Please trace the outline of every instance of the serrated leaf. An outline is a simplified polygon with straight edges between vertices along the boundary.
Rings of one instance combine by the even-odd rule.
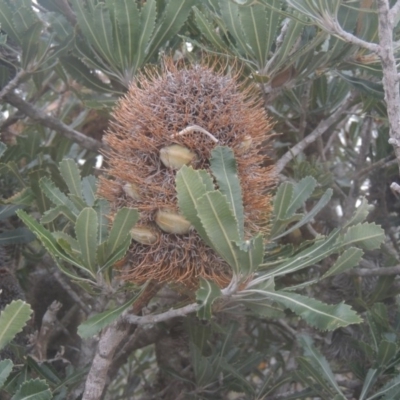
[[[329,395],[329,398],[333,398],[334,394],[331,387],[324,378],[324,375],[316,368],[305,358],[301,357],[297,357],[296,360],[298,363],[298,367],[307,377],[311,377],[317,383],[314,387],[322,398],[326,398],[327,395]],[[340,398],[343,399],[343,397]]]
[[[359,400],[363,400],[370,389],[372,388],[376,381],[379,376],[379,371],[376,369],[372,369],[370,368],[367,373],[363,383],[363,385],[359,399]],[[371,398],[372,397],[368,398],[371,399]]]
[[[100,272],[105,270],[110,267],[114,265],[115,263],[123,258],[127,252],[131,243],[131,236],[127,236],[119,245],[115,250],[115,251],[108,256],[105,263],[101,265],[101,267]],[[99,247],[101,248],[98,248],[98,253],[103,252],[103,248]],[[100,257],[105,257],[101,253]]]
[[[304,355],[309,358],[310,361],[313,366],[317,367],[318,370],[323,373],[324,378],[336,392],[338,394],[345,400],[346,398],[336,382],[335,377],[330,367],[328,362],[324,356],[313,346],[312,340],[309,336],[305,335],[300,335],[299,342],[304,350]]]
[[[7,203],[11,204],[24,205],[31,205],[34,200],[35,200],[35,196],[31,188],[30,187],[26,187],[19,192],[6,199],[4,202]]]
[[[306,321],[310,325],[320,330],[331,330],[362,322],[362,319],[347,305],[343,303],[335,305],[328,305],[314,299],[294,293],[282,291],[264,291],[266,297],[290,309]],[[245,290],[247,291],[251,293],[251,290]]]
[[[115,251],[128,236],[130,239],[130,231],[137,222],[139,218],[139,214],[137,210],[132,208],[122,207],[117,213],[114,218],[113,224],[111,230],[108,240],[107,251],[109,256],[115,252]]]
[[[21,383],[23,384],[20,387],[12,398],[11,400],[51,400],[52,396],[50,389],[45,380],[33,379]]]
[[[4,348],[15,336],[18,333],[22,331],[27,322],[30,318],[32,314],[32,310],[29,304],[21,300],[14,300],[4,308],[0,315],[0,349]]]
[[[90,318],[78,326],[78,334],[82,339],[86,339],[95,335],[102,329],[117,319],[126,309],[130,308],[133,304],[143,292],[145,285],[135,296],[123,305],[112,310],[105,311]]]
[[[100,92],[114,92],[109,86],[104,83],[82,62],[77,58],[71,55],[60,57],[60,61],[63,68],[75,79],[82,84],[91,89]]]
[[[91,207],[94,205],[96,198],[96,186],[97,180],[95,176],[91,175],[82,178],[82,192],[84,199],[89,207]]]
[[[11,372],[13,368],[13,363],[11,360],[7,359],[0,361],[0,389],[2,388],[4,384]]]
[[[361,203],[356,209],[353,215],[350,219],[345,225],[344,227],[347,228],[354,225],[364,222],[364,221],[368,215],[368,214],[371,209],[373,207],[369,205],[365,197],[363,197],[361,201]]]
[[[81,199],[82,199],[81,181],[80,172],[78,167],[74,160],[70,159],[65,159],[59,163],[60,172],[65,182],[66,183],[71,194],[76,196]]]
[[[226,45],[218,34],[216,27],[212,25],[207,18],[207,16],[200,11],[197,7],[193,7],[194,14],[197,27],[209,42],[216,48],[221,51],[226,51]]]
[[[350,247],[343,252],[338,258],[334,264],[321,278],[321,280],[326,278],[330,276],[336,275],[354,267],[354,266],[358,265],[364,253],[363,251],[359,249],[354,247]]]
[[[147,49],[147,59],[150,59],[156,51],[159,51],[161,46],[175,35],[176,35],[183,25],[188,17],[192,7],[195,3],[195,0],[177,0],[173,1],[165,2],[165,7],[161,21],[157,25]]]
[[[294,194],[294,184],[287,182],[283,182],[278,188],[278,190],[275,196],[274,203],[273,202],[274,208],[274,213],[276,220],[284,220],[288,210],[289,206],[291,205]]]
[[[323,195],[321,197],[317,203],[301,220],[292,226],[287,230],[283,233],[277,236],[273,237],[274,241],[290,233],[311,221],[321,210],[323,208],[324,208],[331,198],[333,193],[333,189],[327,189]]]
[[[229,203],[233,213],[238,223],[239,235],[240,240],[243,240],[244,234],[244,212],[240,182],[238,177],[236,161],[234,155],[233,150],[225,146],[217,146],[211,151],[210,168],[218,183],[219,191],[227,197]]]
[[[57,242],[62,248],[65,251],[70,255],[74,257],[78,256],[80,259],[81,253],[80,247],[78,241],[66,233],[61,231],[54,231],[56,232],[52,232],[54,238],[55,238]]]
[[[180,210],[187,220],[193,225],[200,236],[209,246],[213,248],[211,241],[209,239],[196,210],[198,199],[204,195],[208,191],[210,186],[214,189],[211,178],[208,174],[205,173],[201,175],[201,172],[195,170],[191,167],[184,166],[177,172],[176,179],[177,197]]]
[[[237,221],[233,214],[229,204],[225,196],[218,191],[206,192],[197,202],[197,209],[198,215],[209,239],[215,249],[228,263],[233,269],[234,274],[239,275],[240,269],[237,249],[239,247],[235,244],[240,241]]]
[[[81,258],[85,266],[95,274],[97,269],[97,245],[98,223],[98,219],[96,211],[91,208],[86,208],[81,211],[76,220],[75,229],[76,236],[81,252]]]
[[[251,47],[257,61],[258,68],[261,69],[265,67],[267,59],[273,43],[276,37],[276,33],[280,23],[281,17],[278,13],[274,12],[271,8],[267,9],[263,6],[259,4],[253,4],[247,7],[239,7],[239,12],[242,30],[247,40],[247,42]],[[279,2],[276,0],[271,0],[271,6],[279,9]]]
[[[31,26],[28,29],[21,37],[22,55],[21,64],[24,69],[29,71],[34,65],[35,60],[37,60],[38,56],[40,37],[43,28],[43,24],[41,21],[37,21]]]
[[[49,177],[44,177],[39,180],[39,185],[46,197],[56,205],[59,206],[63,206],[69,209],[72,214],[76,217],[78,214],[78,210],[69,198],[59,189],[55,185]]]
[[[383,241],[385,236],[384,231],[382,228],[374,223],[364,223],[353,226],[351,226],[343,236],[343,244],[349,245],[353,245],[355,244],[366,250],[371,250],[379,248]]]
[[[41,225],[35,221],[32,217],[25,212],[20,209],[17,213],[18,216],[38,238],[46,249],[50,254],[55,259],[59,258],[79,268],[91,276],[96,282],[96,276],[79,262],[65,253],[59,245],[53,235]],[[76,278],[78,276],[72,275]]]
[[[377,357],[377,361],[380,367],[384,367],[388,364],[391,359],[396,356],[398,349],[398,347],[395,342],[384,340],[382,340],[379,344],[378,352]]]
[[[222,18],[225,25],[231,34],[234,38],[236,42],[236,46],[242,54],[248,54],[248,48],[246,43],[246,39],[243,34],[242,29],[239,18],[239,7],[231,1],[220,0],[219,3]]]
[[[398,375],[392,379],[388,382],[372,396],[367,399],[367,400],[371,400],[381,398],[379,397],[384,395],[384,397],[380,399],[382,400],[395,400],[399,397],[400,393],[400,375]]]
[[[76,214],[73,213],[68,207],[64,206],[57,206],[55,207],[50,209],[45,212],[40,220],[41,224],[47,224],[53,222],[58,216],[63,215],[67,218],[72,222],[75,223],[76,219]]]
[[[308,176],[300,181],[294,185],[293,192],[293,196],[290,203],[287,208],[287,213],[286,211],[285,219],[290,218],[305,202],[311,195],[314,192],[317,182],[314,177]]]
[[[209,320],[212,315],[212,305],[215,300],[221,296],[221,290],[214,282],[206,280],[200,276],[200,286],[196,293],[196,299],[200,306],[198,307],[197,315],[200,319],[204,319]]]

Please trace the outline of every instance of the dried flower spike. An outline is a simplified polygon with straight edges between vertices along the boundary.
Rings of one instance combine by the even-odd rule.
[[[147,237],[148,231],[134,230],[132,234],[137,235],[131,247],[128,263],[132,267],[124,278],[137,283],[150,279],[160,282],[182,282],[188,285],[196,284],[199,276],[213,280],[222,286],[229,283],[231,276],[230,267],[224,260],[202,241],[198,234],[180,214],[177,204],[175,183],[176,171],[183,165],[195,162],[195,168],[210,171],[210,155],[215,145],[230,146],[235,154],[242,190],[245,215],[245,234],[247,238],[258,232],[267,232],[272,207],[268,189],[274,186],[275,178],[273,167],[265,155],[265,144],[271,130],[270,122],[262,105],[260,97],[254,97],[254,87],[240,85],[236,78],[217,71],[219,66],[208,67],[200,65],[180,68],[168,59],[160,73],[149,69],[133,83],[125,97],[120,100],[114,112],[114,119],[104,140],[111,150],[105,155],[107,163],[107,175],[100,178],[99,193],[110,201],[114,212],[124,206],[137,208],[140,213],[139,227],[149,227],[157,229],[157,241],[151,246],[140,237]],[[140,198],[131,195],[121,196],[121,182],[133,182],[140,191]],[[171,153],[173,159],[178,153],[179,162],[171,161]]]

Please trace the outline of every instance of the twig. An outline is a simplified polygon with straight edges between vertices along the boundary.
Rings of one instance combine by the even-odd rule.
[[[152,315],[140,316],[134,315],[127,313],[123,316],[126,321],[132,324],[139,325],[153,324],[171,319],[176,317],[180,317],[185,316],[196,311],[199,306],[197,303],[193,303],[178,309],[173,309],[160,314]]]
[[[35,343],[34,355],[40,360],[46,360],[48,343],[53,331],[55,323],[57,322],[57,312],[62,308],[62,304],[57,301],[53,301],[53,303],[49,306],[42,319],[41,327]]]
[[[27,74],[26,70],[21,69],[15,76],[15,77],[6,84],[0,92],[0,100],[7,94],[11,92],[19,85],[21,81]]]
[[[298,143],[281,157],[276,164],[276,172],[279,174],[285,167],[289,162],[299,154],[308,146],[315,141],[317,137],[321,136],[330,126],[338,120],[345,111],[349,108],[350,104],[354,101],[354,97],[350,95],[346,100],[330,117],[325,120],[321,121],[315,129],[302,140]]]
[[[390,131],[390,141],[394,148],[397,160],[400,166],[400,102],[399,83],[395,56],[394,55],[394,49],[392,25],[389,19],[394,16],[389,11],[389,4],[388,0],[378,0],[379,37],[380,51],[379,55],[381,59],[383,75],[382,83],[384,87]],[[396,4],[396,9],[400,7]]]
[[[351,270],[346,273],[350,275],[361,276],[389,276],[396,275],[400,274],[400,265],[392,267],[372,268],[374,269],[365,268],[360,268]]]
[[[398,16],[398,15],[400,12],[400,0],[397,0],[396,2],[390,10],[389,15],[389,22],[392,28],[393,29],[395,21]]]
[[[96,152],[101,148],[105,147],[102,143],[75,130],[66,125],[59,120],[53,117],[47,115],[42,111],[38,109],[15,94],[10,92],[4,96],[4,100],[32,119],[51,129],[55,130],[67,138],[77,143],[86,149],[91,151]]]

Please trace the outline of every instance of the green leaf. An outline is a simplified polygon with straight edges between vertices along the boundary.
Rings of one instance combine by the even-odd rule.
[[[97,270],[97,245],[98,223],[98,219],[97,214],[95,210],[91,208],[84,208],[81,212],[77,218],[75,228],[76,236],[81,252],[81,257],[85,267],[92,271],[94,275]]]
[[[240,241],[237,221],[233,214],[226,197],[218,191],[214,191],[205,193],[197,202],[197,207],[198,215],[210,241],[212,242],[215,249],[228,263],[232,267],[234,274],[239,275],[240,269],[236,243]]]
[[[83,177],[82,180],[82,191],[84,199],[89,207],[93,207],[94,204],[96,199],[96,186],[97,180],[95,176],[91,175]]]
[[[44,177],[39,180],[39,185],[46,197],[56,205],[59,206],[63,206],[70,210],[69,214],[73,214],[76,217],[78,214],[78,210],[70,199],[59,189],[55,185],[49,177]]]
[[[108,255],[112,255],[115,251],[115,250],[121,246],[122,242],[125,242],[128,236],[130,240],[130,231],[137,222],[139,218],[139,214],[137,210],[130,208],[124,207],[119,210],[114,218],[113,224],[108,240],[107,251]]]
[[[77,257],[80,258],[81,254],[81,252],[79,244],[77,240],[71,237],[71,236],[64,232],[58,231],[54,231],[56,232],[52,232],[53,237],[55,238],[57,242],[62,248],[66,252],[73,257]]]
[[[374,223],[363,223],[350,227],[344,235],[343,238],[343,244],[349,245],[353,245],[355,244],[366,250],[371,250],[379,248],[384,240],[385,236],[383,229],[379,226]]]
[[[30,318],[32,314],[32,310],[30,305],[21,300],[16,300],[7,305],[1,313],[0,316],[0,349],[4,348],[15,336],[18,333],[22,331],[27,322]]]
[[[127,252],[131,243],[131,237],[127,236],[124,240],[119,243],[119,247],[116,248],[114,252],[110,254],[104,264],[100,264],[101,266],[100,272],[114,265],[115,263],[123,258]],[[98,248],[98,258],[104,260],[104,254],[102,254],[104,250],[102,244]]]
[[[55,238],[52,234],[25,212],[20,209],[17,213],[18,216],[38,238],[49,252],[52,257],[56,259],[59,258],[79,268],[84,271],[92,277],[96,282],[96,276],[93,272],[89,270],[74,258],[67,255],[57,242]],[[78,277],[74,275],[75,279]]]
[[[165,2],[165,8],[163,13],[162,20],[158,23],[155,31],[148,46],[148,50],[147,59],[151,59],[154,53],[159,51],[161,46],[176,35],[188,17],[192,7],[195,3],[195,0],[177,0],[173,1]]]
[[[92,317],[87,320],[78,326],[78,334],[82,339],[86,339],[95,335],[102,329],[108,325],[113,322],[126,310],[131,307],[133,303],[137,300],[142,293],[146,286],[144,286],[134,297],[124,304],[114,309],[103,312]]]
[[[343,73],[336,71],[337,74],[342,78],[353,86],[358,90],[363,92],[379,100],[384,100],[384,89],[382,83],[373,82],[373,81],[353,76]]]
[[[43,28],[43,24],[41,21],[37,21],[31,26],[28,29],[22,36],[21,39],[22,53],[21,64],[24,69],[28,71],[33,67],[38,67],[33,65],[37,59],[39,48],[40,36]]]
[[[362,322],[362,319],[347,305],[343,303],[335,305],[328,305],[314,299],[294,293],[282,291],[264,291],[264,296],[290,309],[306,321],[310,325],[320,330],[331,330]],[[245,293],[251,293],[255,290],[247,289],[246,288]]]
[[[344,227],[347,228],[351,226],[356,225],[363,222],[366,218],[368,215],[369,211],[373,208],[372,206],[368,204],[367,200],[363,197],[360,204],[355,211],[353,215],[350,219],[345,225]]]
[[[240,250],[237,250],[239,258],[240,271],[243,276],[247,277],[256,271],[262,262],[264,254],[264,246],[263,235],[259,234],[253,238],[242,243],[236,243]]]
[[[384,340],[382,340],[379,344],[378,352],[377,357],[377,363],[378,363],[380,367],[384,367],[396,356],[398,349],[398,347],[395,342]]]
[[[195,16],[196,26],[210,43],[217,49],[221,51],[226,51],[226,45],[219,35],[218,35],[216,27],[211,24],[207,18],[207,16],[202,13],[197,7],[193,7],[194,14]]]
[[[281,16],[277,13],[259,4],[253,4],[247,7],[239,7],[239,12],[242,29],[248,43],[252,49],[257,61],[258,68],[261,69],[265,67],[272,45],[275,41],[277,30],[280,24]],[[271,0],[273,7],[277,8],[281,7],[278,0]]]
[[[326,278],[330,276],[336,275],[354,267],[354,266],[358,265],[364,253],[363,251],[359,249],[354,247],[350,247],[343,252],[338,258],[334,264],[321,278],[321,280]]]
[[[81,61],[77,58],[71,55],[60,57],[60,61],[63,68],[75,79],[80,83],[84,85],[90,89],[100,92],[104,92],[108,93],[110,92],[114,92],[109,86],[104,83]]]
[[[288,182],[283,182],[279,187],[274,200],[274,213],[276,220],[284,220],[287,214],[288,214],[288,210],[292,203],[292,199],[294,198],[294,188],[293,184]]]
[[[21,383],[22,384],[11,400],[48,400],[52,399],[52,395],[50,389],[45,380],[33,379]]]
[[[214,190],[213,184],[210,176],[203,171],[195,170],[191,167],[184,166],[177,172],[176,179],[177,197],[180,210],[187,220],[189,220],[200,236],[210,247],[214,248],[210,240],[209,239],[196,210],[199,198],[203,196],[208,190]]]
[[[53,222],[58,216],[63,215],[67,218],[72,222],[75,223],[76,219],[76,214],[73,213],[69,207],[59,205],[45,212],[40,220],[41,224],[47,224]]]
[[[345,400],[346,398],[336,382],[335,377],[326,359],[313,345],[312,340],[309,336],[305,335],[300,335],[299,342],[304,350],[304,355],[309,358],[312,365],[318,369],[322,373],[324,378],[336,392],[338,394]]]
[[[327,189],[326,191],[316,204],[301,220],[283,233],[277,236],[273,237],[274,241],[284,236],[306,224],[312,220],[321,210],[323,208],[324,208],[329,201],[332,196],[333,192],[333,190],[331,189]]]
[[[12,196],[5,200],[5,203],[21,205],[32,205],[33,201],[35,200],[35,196],[31,188],[27,187],[16,193]]]
[[[11,360],[7,359],[0,361],[0,389],[2,388],[4,384],[11,372],[13,368],[13,363]]]
[[[71,194],[76,196],[81,199],[83,198],[82,196],[81,179],[79,169],[77,165],[74,160],[70,159],[66,159],[61,161],[59,165],[60,172],[63,178],[66,183]]]
[[[317,385],[313,386],[314,388],[322,398],[327,398],[327,393],[329,396],[329,398],[333,398],[334,394],[331,386],[327,382],[325,376],[318,369],[313,366],[311,362],[306,358],[301,357],[297,357],[296,360],[298,363],[298,369],[305,374],[309,378],[313,378]],[[339,397],[342,399],[344,397]]]
[[[287,208],[287,213],[286,211],[285,219],[290,218],[305,202],[311,195],[314,192],[317,182],[313,177],[307,176],[295,185],[293,189],[293,196],[290,203]]]
[[[238,177],[236,161],[234,155],[233,150],[225,146],[216,146],[211,153],[210,166],[213,174],[217,181],[220,192],[226,196],[230,205],[232,211],[237,221],[239,230],[239,236],[240,240],[243,240],[244,234],[244,212],[240,182]]]
[[[22,208],[20,205],[15,205],[14,204],[10,205],[0,206],[0,221],[3,220],[4,220],[16,214],[16,211]]]
[[[370,368],[367,373],[365,378],[364,379],[363,385],[359,399],[359,400],[363,400],[367,394],[370,389],[372,388],[376,381],[379,376],[379,371],[376,369],[372,369]]]
[[[200,319],[204,319],[208,320],[211,319],[212,313],[212,305],[215,300],[221,296],[221,290],[214,282],[206,280],[200,276],[200,286],[196,293],[196,299],[200,306],[197,311],[197,315]]]
[[[383,400],[395,400],[399,397],[400,393],[400,375],[397,375],[392,379],[388,382],[372,396],[367,399],[368,400],[376,399],[384,395],[384,397],[380,399]]]
[[[15,43],[20,43],[20,37],[19,33],[14,25],[13,20],[13,11],[9,5],[3,0],[2,2],[1,0],[0,15],[0,24],[2,28],[10,37]]]

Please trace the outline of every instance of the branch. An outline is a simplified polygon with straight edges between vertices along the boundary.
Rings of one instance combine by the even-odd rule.
[[[392,29],[393,29],[395,22],[400,12],[400,0],[397,0],[393,7],[390,9],[389,16],[389,21],[391,25]]]
[[[348,275],[363,276],[389,276],[396,275],[400,274],[400,265],[392,267],[372,268],[374,269],[364,268],[354,269],[347,272]]]
[[[140,325],[153,324],[171,319],[176,317],[180,317],[185,316],[196,311],[199,306],[197,303],[193,303],[178,309],[172,309],[166,312],[159,314],[153,315],[139,316],[126,313],[127,314],[123,315],[124,319],[131,324]]]
[[[320,136],[333,124],[338,120],[345,111],[347,111],[350,105],[354,100],[354,96],[350,96],[329,118],[320,122],[313,132],[312,132],[303,139],[281,157],[276,164],[276,168],[277,174],[281,173],[287,164]]]
[[[11,92],[19,85],[21,81],[27,74],[26,70],[21,69],[15,76],[15,77],[6,84],[0,92],[0,100],[7,94]]]
[[[110,325],[102,332],[92,364],[85,384],[85,388],[82,400],[96,400],[101,399],[106,383],[108,371],[113,359],[114,354],[124,340],[128,337],[130,329],[130,325],[126,323],[123,323],[121,318]]]
[[[381,46],[377,44],[365,41],[350,33],[344,30],[336,20],[332,19],[323,19],[326,24],[325,29],[329,31],[330,33],[351,44],[359,46],[379,55],[381,50]]]
[[[77,143],[86,149],[95,152],[104,146],[102,143],[75,130],[66,125],[59,120],[48,115],[24,100],[15,94],[10,92],[4,96],[4,100],[29,117],[47,127],[56,131],[65,137]]]
[[[393,31],[390,22],[389,5],[388,0],[378,0],[379,37],[380,49],[380,56],[382,65],[383,79],[382,78],[385,94],[385,99],[387,107],[389,126],[390,130],[391,144],[393,145],[397,159],[400,165],[400,122],[399,118],[400,114],[400,102],[399,83],[396,62],[394,55]],[[397,2],[395,6],[397,10],[398,7]]]

